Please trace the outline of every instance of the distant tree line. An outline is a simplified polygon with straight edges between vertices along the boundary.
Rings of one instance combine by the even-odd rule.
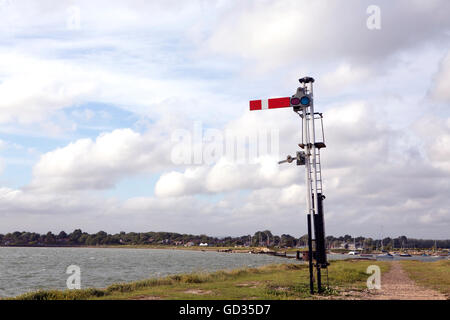
[[[307,245],[307,235],[297,238],[288,234],[274,235],[268,230],[258,231],[253,235],[247,235],[236,237],[215,237],[204,235],[196,235],[167,232],[146,232],[142,233],[130,232],[123,232],[112,234],[102,231],[91,234],[76,228],[70,235],[63,231],[57,234],[50,232],[43,234],[31,232],[16,232],[4,234],[0,234],[0,246],[90,246],[113,245],[157,245],[180,246],[194,246],[207,242],[208,246],[219,247],[250,246],[255,247],[259,246],[284,248],[291,247],[303,247]],[[376,239],[361,237],[354,238],[349,235],[339,237],[327,236],[327,248],[342,248],[346,249],[352,247],[368,249],[382,248],[387,249],[440,248],[450,248],[450,240],[414,239],[403,236],[392,238]]]
[[[387,250],[398,249],[450,249],[450,239],[444,240],[423,239],[407,238],[406,236],[402,236],[394,238],[386,237],[382,239],[377,239],[362,237],[362,236],[353,238],[349,234],[344,236],[338,237],[328,236],[326,240],[329,248],[335,248],[342,247],[346,248],[353,247],[365,249],[379,249],[383,248]]]

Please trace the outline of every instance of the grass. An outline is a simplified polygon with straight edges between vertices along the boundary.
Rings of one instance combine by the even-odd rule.
[[[114,284],[104,289],[60,290],[42,290],[21,295],[13,299],[28,300],[53,300],[118,299],[218,299],[222,300],[233,299],[313,299],[309,292],[309,273],[307,264],[279,264],[265,266],[257,268],[248,268],[219,271],[212,273],[196,273],[173,275],[162,278],[155,278],[128,283],[122,283]],[[365,272],[368,266],[375,263],[385,272],[389,269],[389,264],[385,262],[363,261],[333,261],[329,268],[329,282],[330,286],[323,295],[335,295],[344,290],[364,290],[368,276]],[[326,283],[326,274],[323,274],[323,282]]]
[[[433,262],[428,262],[424,263],[419,261],[402,261],[402,268],[406,271],[410,278],[420,285],[437,290],[445,294],[450,298],[450,260],[443,260],[439,261]]]

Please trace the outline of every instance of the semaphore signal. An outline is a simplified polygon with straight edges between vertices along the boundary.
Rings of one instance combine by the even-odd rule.
[[[256,100],[250,101],[250,110],[252,111],[256,110],[273,109],[281,108],[290,107],[290,99],[289,97],[285,97],[283,98],[276,98],[260,100]]]
[[[290,97],[276,98],[261,100],[254,100],[250,101],[250,111],[291,107],[295,113],[299,115],[302,120],[302,141],[297,145],[304,151],[297,151],[295,158],[289,155],[286,159],[279,162],[279,164],[287,163],[291,163],[296,159],[296,165],[305,165],[306,195],[307,216],[308,234],[308,254],[310,277],[310,293],[314,294],[314,265],[316,268],[318,292],[323,292],[321,280],[321,269],[326,269],[328,273],[328,265],[325,244],[325,234],[323,210],[323,201],[325,197],[322,192],[322,180],[320,156],[320,150],[326,147],[324,139],[323,122],[323,114],[314,112],[313,84],[315,80],[309,76],[299,79],[301,86],[297,88],[296,93]],[[314,241],[312,238],[312,230],[314,226]],[[315,250],[313,250],[313,241],[314,243]],[[313,266],[313,260],[316,262]]]

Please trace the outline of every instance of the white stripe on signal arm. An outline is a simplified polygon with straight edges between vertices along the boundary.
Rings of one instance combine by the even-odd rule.
[[[268,99],[264,99],[262,100],[261,101],[261,108],[262,110],[269,109],[269,106]]]

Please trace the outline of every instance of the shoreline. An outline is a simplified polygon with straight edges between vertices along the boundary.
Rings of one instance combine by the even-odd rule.
[[[88,246],[82,245],[84,246],[0,246],[0,248],[68,248],[101,249],[129,249],[152,250],[166,250],[189,251],[214,252],[225,253],[257,254],[261,254],[270,255],[281,258],[295,259],[297,251],[303,252],[305,250],[296,249],[278,250],[259,247],[244,248],[224,247],[206,247],[192,246],[188,247],[170,246],[161,246],[139,245],[131,245],[111,246],[107,245],[103,246]]]
[[[209,251],[231,250],[234,252],[245,251],[245,252],[257,250],[262,248],[257,247],[245,248],[223,247],[207,247],[193,246],[189,247],[171,246],[164,246],[142,245],[103,245],[97,246],[79,245],[5,245],[0,245],[0,248],[82,248],[105,249],[155,249],[176,250]],[[227,252],[223,251],[221,252]]]
[[[307,289],[308,273],[307,264],[283,263],[270,264],[257,267],[247,267],[204,272],[179,273],[161,277],[156,277],[128,282],[116,282],[106,287],[87,287],[79,290],[55,289],[46,289],[33,291],[15,296],[3,297],[0,300],[20,299],[29,300],[62,300],[115,299],[136,299],[140,300],[155,297],[159,299],[194,299],[198,295],[206,295],[211,299],[228,299],[233,298],[244,299],[257,297],[267,299],[279,299],[281,294],[287,294],[286,299],[318,299],[360,299],[373,298],[371,293],[368,297],[359,290],[364,289],[367,280],[366,271],[367,267],[375,263],[382,268],[383,273],[389,271],[390,266],[402,264],[409,276],[420,286],[441,291],[449,297],[450,291],[450,281],[448,270],[450,261],[443,260],[427,263],[420,261],[373,261],[358,259],[347,259],[330,261],[330,279],[331,288],[326,296],[310,296]],[[289,272],[292,276],[278,282],[281,278],[286,277]],[[355,292],[355,286],[360,287]]]
[[[346,260],[348,261],[335,261],[330,264],[329,286],[323,294],[310,295],[308,283],[308,266],[300,264],[275,264],[252,268],[243,268],[204,273],[200,272],[175,274],[160,278],[153,278],[125,283],[116,283],[104,288],[90,288],[75,290],[39,290],[4,299],[8,300],[176,300],[180,299],[187,300],[207,299],[214,300],[242,300],[246,299],[283,300],[392,300],[417,300],[426,298],[432,300],[445,300],[450,298],[450,280],[448,272],[449,261],[441,261],[426,265],[422,262],[403,261],[377,262],[381,270],[384,286],[381,291],[367,288],[367,275],[366,270],[373,262],[365,261]]]
[[[280,293],[286,299],[310,299],[319,298],[310,295],[308,286],[303,285],[308,281],[308,267],[304,264],[281,263],[255,267],[247,267],[228,270],[220,270],[213,272],[204,272],[182,273],[170,275],[160,278],[152,278],[122,283],[114,283],[104,288],[88,288],[76,290],[38,290],[8,298],[4,300],[88,300],[109,299],[142,300],[153,299],[162,300],[181,299],[194,300],[200,297],[217,300],[228,299],[281,299]],[[367,277],[362,273],[371,262],[365,261],[335,261],[330,267],[333,271],[330,278],[333,283],[332,287],[336,286],[342,289],[356,286],[364,289]],[[388,270],[388,263],[383,262],[379,264],[382,270]],[[335,289],[332,290],[324,296],[334,295]]]
[[[308,251],[307,248],[283,248],[251,247],[221,247],[181,246],[150,245],[91,245],[93,246],[85,245],[0,245],[0,248],[78,248],[101,249],[147,249],[170,250],[199,251],[225,252],[228,253],[242,253],[263,254],[278,253],[295,254],[297,251],[304,252]],[[327,253],[331,255],[336,254],[347,254],[353,250],[332,250]],[[426,249],[418,250],[418,253],[416,248],[416,252],[409,252],[413,256],[422,256],[423,253],[431,253]],[[444,250],[435,252],[439,257],[446,257],[450,255],[450,251]],[[376,255],[382,253],[380,252],[373,252],[369,254]],[[276,255],[282,257],[285,255]],[[360,255],[356,255],[353,257],[357,257]]]

